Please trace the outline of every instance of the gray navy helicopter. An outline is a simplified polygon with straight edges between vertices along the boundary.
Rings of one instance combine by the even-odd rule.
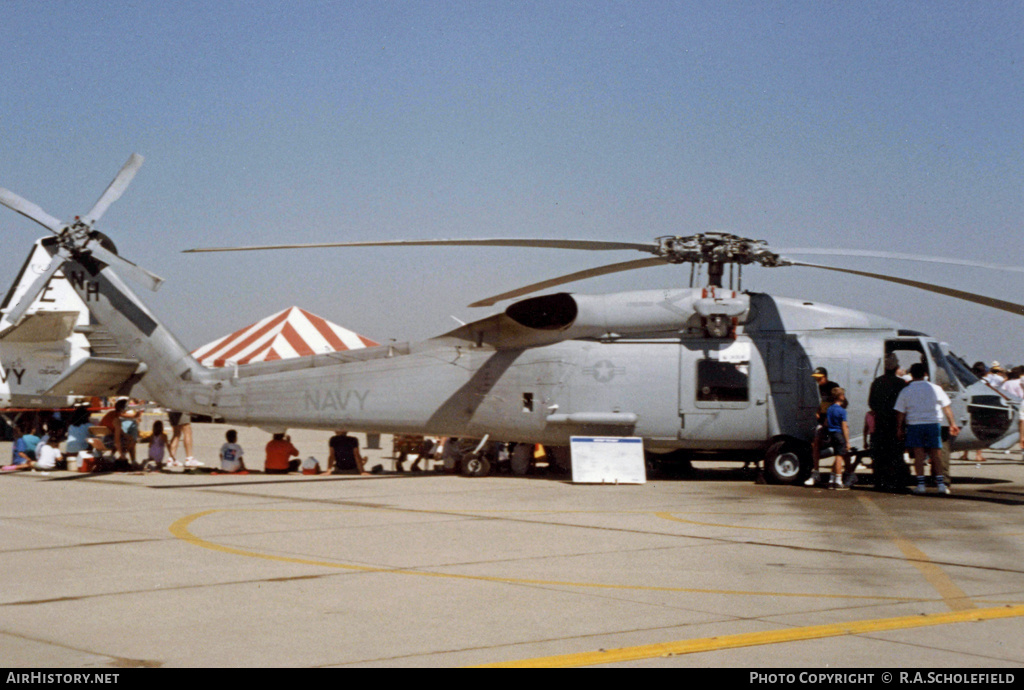
[[[662,237],[651,243],[513,239],[393,241],[189,250],[216,251],[335,246],[493,246],[642,251],[651,257],[589,269],[494,296],[470,306],[486,306],[581,279],[667,263],[691,265],[691,286],[587,296],[562,292],[517,300],[503,311],[425,341],[214,369],[203,367],[128,288],[122,274],[155,290],[162,279],[121,257],[93,225],[133,179],[143,159],[134,153],[88,215],[65,224],[11,191],[0,189],[0,202],[53,232],[42,244],[53,257],[48,269],[5,316],[16,325],[34,297],[60,268],[92,312],[130,358],[140,361],[141,384],[149,398],[171,408],[273,431],[302,428],[443,436],[518,443],[511,467],[525,472],[524,456],[536,443],[550,447],[555,464],[567,469],[571,436],[641,437],[654,463],[712,458],[762,463],[765,478],[778,483],[794,483],[808,476],[819,394],[811,371],[820,366],[847,391],[852,442],[859,443],[870,383],[879,375],[887,352],[927,364],[931,380],[948,391],[961,432],[953,444],[955,450],[986,447],[1009,431],[1015,411],[1007,399],[976,378],[945,344],[876,315],[810,301],[778,297],[722,285],[727,268],[731,279],[747,265],[812,267],[898,283],[1023,315],[1024,306],[927,283],[786,259],[763,242],[723,233]],[[469,474],[486,474],[488,462],[470,450],[463,465]],[[694,287],[695,267],[707,268],[707,285]],[[1020,270],[952,259],[934,259],[944,263]],[[881,252],[841,252],[879,257]]]

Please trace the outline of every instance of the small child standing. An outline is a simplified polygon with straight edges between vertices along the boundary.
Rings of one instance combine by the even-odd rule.
[[[232,473],[246,472],[244,461],[244,452],[241,446],[237,444],[237,434],[236,430],[232,429],[226,432],[226,442],[220,449],[221,468],[223,472]]]
[[[837,388],[832,391],[833,403],[826,412],[826,423],[828,434],[828,444],[833,450],[835,455],[829,489],[840,490],[847,488],[844,484],[843,479],[844,465],[848,465],[850,456],[849,441],[849,429],[847,419],[845,389]]]

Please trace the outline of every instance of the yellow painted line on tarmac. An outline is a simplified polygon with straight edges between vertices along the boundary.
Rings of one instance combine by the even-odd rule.
[[[479,668],[544,668],[589,666],[642,660],[738,648],[917,628],[924,627],[1020,617],[1024,617],[1024,605],[860,621],[785,629],[661,643],[639,646],[535,658],[483,665]]]
[[[932,587],[936,590],[951,610],[958,611],[974,609],[976,605],[964,591],[937,565],[920,549],[900,532],[896,523],[868,496],[861,494],[857,498],[873,516],[886,524],[886,531],[899,549]]]
[[[934,600],[925,598],[841,594],[734,590],[634,585],[550,580],[510,577],[473,575],[373,566],[366,566],[270,554],[218,544],[195,535],[190,528],[193,523],[200,519],[214,514],[228,512],[263,512],[267,509],[211,509],[184,517],[172,523],[168,530],[177,538],[195,546],[227,554],[273,561],[369,573],[384,573],[446,579],[540,586],[550,586],[610,590],[662,592],[708,595],[720,595],[783,598],[801,598],[882,602],[928,602]],[[296,509],[284,509],[280,512],[304,512]]]
[[[671,512],[665,511],[655,513],[656,517],[667,520],[686,524],[690,524],[699,526],[718,527],[747,530],[755,530],[777,532],[792,532],[822,534],[824,530],[818,529],[802,529],[752,526],[698,521],[679,517]]]

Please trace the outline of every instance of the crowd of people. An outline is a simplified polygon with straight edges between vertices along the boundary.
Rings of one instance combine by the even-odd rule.
[[[44,472],[61,469],[76,469],[80,471],[150,471],[203,468],[205,464],[193,456],[192,420],[188,414],[175,411],[167,413],[172,435],[167,434],[163,420],[154,420],[150,432],[140,432],[142,409],[130,407],[128,398],[121,398],[95,422],[89,405],[80,405],[69,411],[42,411],[24,416],[13,425],[12,461],[1,469],[6,472],[29,470]],[[326,469],[322,471],[315,456],[299,461],[299,452],[285,433],[275,433],[266,445],[263,471],[268,474],[283,474],[294,472],[308,474],[356,472],[369,475],[357,438],[340,429],[328,440]],[[219,453],[219,467],[205,467],[221,473],[248,473],[244,450],[238,443],[238,431],[229,429]],[[178,460],[179,446],[184,446],[185,459]],[[147,447],[144,453],[139,450],[140,445]]]
[[[884,374],[871,383],[863,433],[871,457],[876,489],[897,492],[912,484],[911,494],[926,494],[926,465],[930,466],[932,477],[939,495],[949,495],[949,443],[961,433],[953,414],[951,401],[943,388],[928,380],[928,367],[923,363],[915,363],[904,372],[896,353],[889,353],[884,360]],[[846,411],[847,404],[846,391],[830,380],[826,369],[819,367],[811,374],[818,384],[820,401],[817,428],[812,446],[813,472],[804,485],[815,486],[822,480],[819,467],[823,452],[830,450],[834,457],[827,488],[837,490],[849,489],[856,480],[854,473],[859,458],[850,444],[850,432]],[[1018,403],[1024,398],[1021,376],[1024,366],[1016,366],[1008,370],[995,361],[990,367],[978,361],[971,370],[990,387]],[[1024,450],[1024,409],[1019,414],[1019,445]],[[910,454],[916,477],[909,476],[904,454]],[[985,460],[979,449],[974,458],[979,463]]]

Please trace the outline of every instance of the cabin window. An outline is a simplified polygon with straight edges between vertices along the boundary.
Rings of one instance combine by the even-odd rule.
[[[522,412],[527,413],[532,412],[534,408],[534,404],[533,393],[528,392],[524,392],[522,399]]]
[[[696,393],[698,402],[749,402],[749,362],[725,362],[716,360],[706,359],[697,361],[697,388]]]

